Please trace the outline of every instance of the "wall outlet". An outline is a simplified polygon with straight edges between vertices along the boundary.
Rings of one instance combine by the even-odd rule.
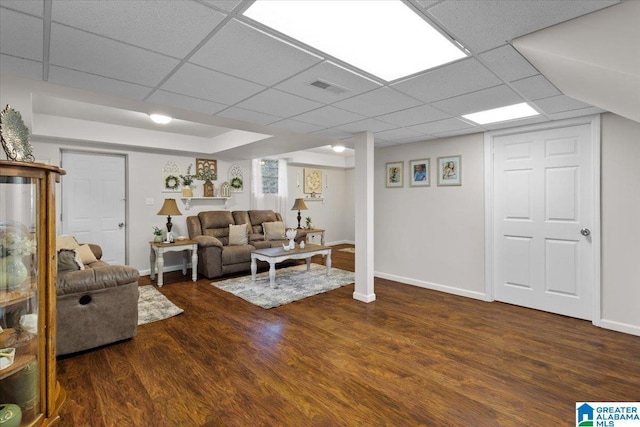
[[[153,205],[154,203],[154,199],[152,198],[146,198],[145,203],[147,205]]]

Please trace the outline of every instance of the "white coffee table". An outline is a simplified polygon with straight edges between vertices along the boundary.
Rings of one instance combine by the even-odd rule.
[[[251,267],[252,281],[255,281],[257,269],[257,260],[268,262],[270,265],[269,273],[270,283],[270,287],[275,288],[275,264],[290,259],[306,259],[307,271],[310,270],[311,257],[315,255],[322,255],[327,256],[325,260],[327,275],[330,275],[331,269],[331,248],[326,246],[310,244],[307,244],[303,250],[297,244],[295,249],[286,250],[282,247],[278,247],[262,249],[257,249],[251,253]]]

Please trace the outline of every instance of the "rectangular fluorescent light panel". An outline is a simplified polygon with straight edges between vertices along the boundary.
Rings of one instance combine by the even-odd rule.
[[[476,123],[481,125],[518,119],[534,116],[539,114],[538,112],[526,103],[522,103],[474,113],[461,116]]]
[[[311,0],[298,1],[290,0],[256,0],[243,14],[248,17],[338,59],[387,81],[392,81],[468,56],[463,50],[444,36],[400,0],[343,0],[339,1]]]

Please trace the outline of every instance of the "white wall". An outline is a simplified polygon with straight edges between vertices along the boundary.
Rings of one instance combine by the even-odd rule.
[[[375,262],[376,276],[425,287],[477,298],[484,298],[484,259],[483,134],[468,135],[377,149],[375,155]],[[437,157],[462,155],[462,186],[450,187],[437,187]],[[431,187],[408,187],[408,164],[410,160],[431,158]],[[385,188],[385,162],[404,161],[404,188]]]
[[[640,228],[638,224],[640,217],[640,151],[640,123],[629,120],[613,114],[603,114],[601,123],[602,141],[601,168],[602,174],[601,186],[602,194],[602,297],[601,302],[602,326],[634,334],[640,335]]]

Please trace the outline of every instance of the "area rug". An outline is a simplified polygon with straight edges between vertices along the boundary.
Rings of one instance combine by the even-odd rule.
[[[351,253],[355,253],[355,248],[353,247],[346,247],[348,248],[339,249],[339,251],[344,252]]]
[[[270,288],[268,271],[263,272],[256,275],[256,281],[252,282],[251,275],[210,283],[215,287],[235,295],[251,303],[266,309],[272,308],[345,286],[355,282],[355,273],[335,268],[331,268],[331,276],[326,276],[326,266],[312,263],[310,271],[306,272],[306,264],[289,267],[276,270],[275,282],[276,288]]]
[[[138,314],[138,325],[140,325],[162,320],[175,316],[183,312],[184,310],[178,307],[151,285],[139,287]]]

